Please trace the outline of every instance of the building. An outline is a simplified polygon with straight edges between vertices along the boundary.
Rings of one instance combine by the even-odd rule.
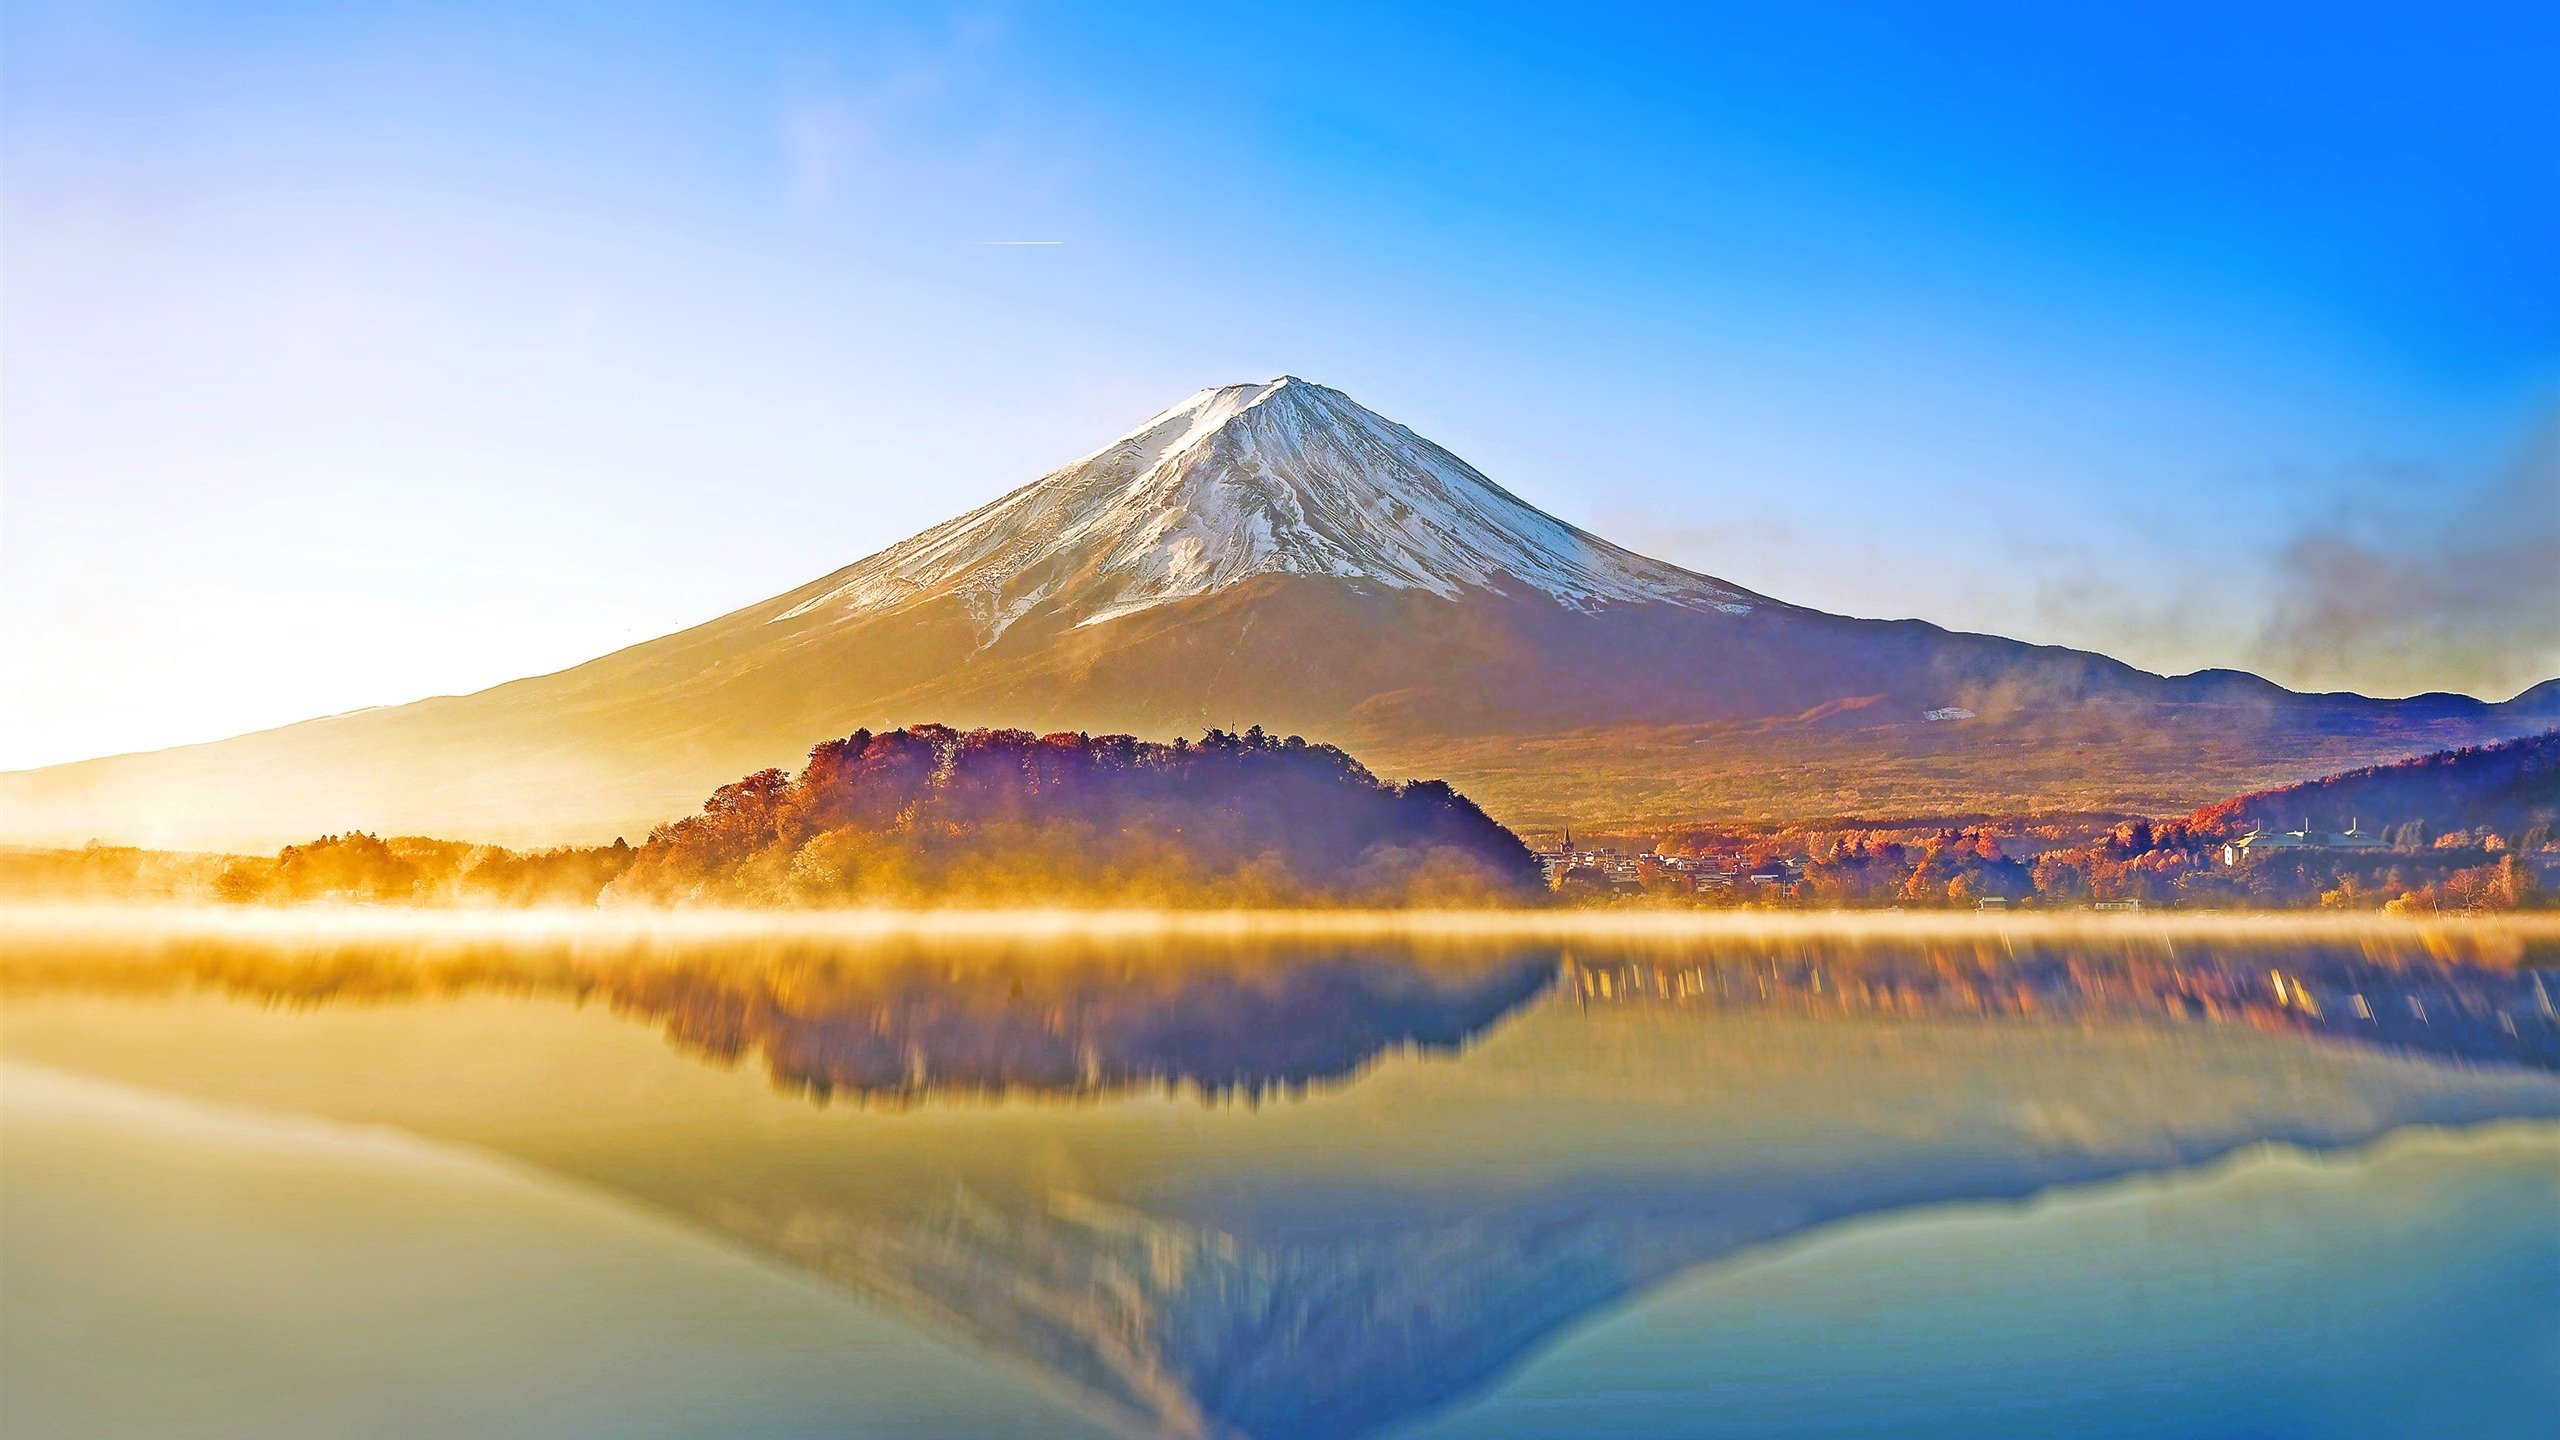
[[[1565,870],[1572,868],[1576,853],[1569,826],[1557,845],[1550,849],[1532,851],[1540,867],[1544,881],[1551,889]]]
[[[2223,864],[2235,867],[2258,855],[2281,850],[2357,851],[2388,849],[2388,842],[2360,831],[2360,821],[2353,820],[2344,832],[2317,832],[2306,818],[2300,829],[2282,832],[2267,832],[2260,827],[2225,844],[2222,853]]]
[[[1613,888],[1636,888],[1640,883],[1645,865],[1652,858],[1622,851],[1614,847],[1577,845],[1568,828],[1554,849],[1533,851],[1547,884],[1552,888],[1566,872],[1576,870],[1594,871],[1604,876]]]

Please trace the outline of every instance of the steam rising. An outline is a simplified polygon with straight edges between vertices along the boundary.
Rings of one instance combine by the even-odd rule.
[[[2560,673],[2560,416],[2544,423],[2520,463],[2487,495],[2414,524],[2383,527],[2338,521],[2302,533],[2282,553],[2278,571],[2281,587],[2253,649],[2257,664],[2282,676],[2300,675],[2377,694],[2456,688],[2499,699]]]

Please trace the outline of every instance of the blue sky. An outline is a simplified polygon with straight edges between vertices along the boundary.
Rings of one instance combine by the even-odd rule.
[[[2298,685],[2509,692],[2560,669],[2560,220],[2560,11],[2550,6],[1722,6],[1673,9],[1073,6],[7,5],[0,7],[0,614],[0,763],[27,764],[190,739],[547,670],[780,591],[1031,478],[1200,386],[1290,372],[1335,385],[1448,445],[1530,500],[1632,545],[1789,600],[2101,647],[2157,669],[2246,664]]]

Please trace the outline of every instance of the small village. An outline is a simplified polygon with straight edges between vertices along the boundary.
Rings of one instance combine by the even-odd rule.
[[[1888,822],[1783,826],[1695,826],[1662,836],[1565,830],[1532,849],[1544,882],[1561,900],[1589,904],[1633,902],[1717,907],[1818,906],[2137,911],[2149,906],[2386,908],[2433,913],[2539,908],[2560,893],[2560,850],[2546,824],[2510,833],[2484,826],[2436,831],[2414,819],[2371,828],[2360,816],[2326,827],[2309,816],[2292,825],[2216,823],[2210,820],[1977,820],[1962,824]]]
[[[1665,889],[1689,893],[1759,889],[1775,891],[1803,877],[1805,862],[1800,858],[1775,858],[1751,864],[1724,857],[1668,854],[1624,849],[1614,844],[1577,844],[1569,827],[1552,847],[1534,851],[1545,882],[1552,890],[1635,893]]]

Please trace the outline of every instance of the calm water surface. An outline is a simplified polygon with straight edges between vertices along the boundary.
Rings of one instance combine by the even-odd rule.
[[[0,1421],[11,1435],[979,1435],[2538,1436],[2560,1412],[2560,1019],[2542,957],[2351,946],[1776,942],[1273,944],[1121,941],[338,937],[179,931],[52,933],[0,931]]]

